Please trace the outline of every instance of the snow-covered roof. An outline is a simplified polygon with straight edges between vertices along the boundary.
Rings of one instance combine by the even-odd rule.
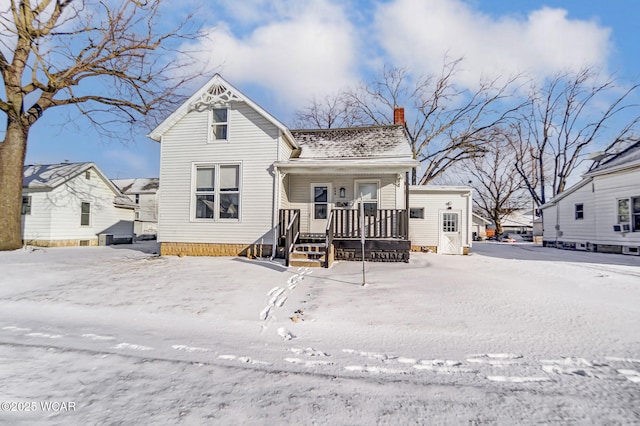
[[[442,185],[411,185],[409,188],[410,192],[439,192],[464,193],[468,193],[472,191],[471,187],[464,186]]]
[[[390,125],[386,126],[375,126],[332,129],[316,129],[292,130],[291,133],[301,147],[299,159],[344,159],[367,158],[413,158],[412,152],[404,126],[398,125]]]
[[[112,179],[112,182],[125,194],[130,195],[144,193],[156,193],[159,187],[159,178],[132,178],[130,179]]]
[[[623,168],[636,166],[640,168],[640,141],[639,141],[602,163],[592,170],[586,173],[585,176],[589,176],[608,172]]]
[[[23,188],[35,190],[51,190],[63,184],[71,179],[92,168],[114,193],[114,203],[117,207],[132,208],[136,208],[135,203],[121,193],[118,187],[104,175],[96,165],[92,162],[84,162],[80,163],[70,163],[25,165],[23,173]]]
[[[482,222],[486,224],[490,224],[491,222],[491,221],[483,217],[482,216],[475,213],[472,213],[472,217],[478,221]]]
[[[49,189],[54,188],[71,178],[85,171],[95,165],[91,162],[83,162],[81,163],[66,163],[42,165],[41,164],[31,165],[25,165],[23,175],[23,188],[36,189]]]

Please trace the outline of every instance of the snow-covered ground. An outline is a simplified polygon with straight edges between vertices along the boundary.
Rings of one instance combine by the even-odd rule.
[[[42,249],[0,253],[0,423],[33,424],[475,424],[495,423],[640,424],[640,258],[549,249],[526,244],[476,243],[471,256],[444,256],[416,253],[409,264],[367,264],[367,285],[362,287],[362,264],[344,262],[327,269],[286,268],[277,261],[230,258],[158,257],[152,242],[125,246]]]

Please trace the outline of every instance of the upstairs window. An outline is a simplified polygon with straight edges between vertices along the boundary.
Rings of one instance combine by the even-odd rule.
[[[31,196],[22,196],[22,209],[21,214],[24,215],[30,215],[31,213]]]
[[[85,173],[85,179],[90,180],[91,178],[91,173],[88,169]]]
[[[580,220],[584,219],[584,206],[581,202],[580,204],[575,204],[575,218],[576,220]]]
[[[210,141],[216,141],[227,140],[228,134],[228,110],[225,108],[215,108],[211,110],[211,128]]]

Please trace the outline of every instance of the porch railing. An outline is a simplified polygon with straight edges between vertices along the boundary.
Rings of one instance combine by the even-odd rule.
[[[407,210],[399,209],[381,209],[369,212],[366,212],[364,218],[365,238],[383,238],[408,239],[408,219]],[[333,238],[360,238],[360,229],[359,210],[345,210],[333,209]]]
[[[325,267],[329,268],[332,261],[333,250],[332,247],[334,235],[334,216],[335,212],[333,209],[329,214],[326,228],[325,251]]]
[[[300,216],[299,211],[295,211],[291,217],[289,222],[285,230],[285,245],[284,249],[285,253],[285,261],[287,266],[289,266],[290,259],[290,255],[293,250],[295,244],[300,234]]]

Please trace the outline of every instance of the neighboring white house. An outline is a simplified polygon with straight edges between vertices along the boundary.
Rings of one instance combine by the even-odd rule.
[[[482,240],[486,239],[487,235],[486,231],[487,225],[491,224],[491,221],[486,219],[483,217],[473,212],[472,217],[472,237],[477,240]]]
[[[45,165],[26,165],[24,171],[22,200],[22,223],[23,243],[32,245],[53,246],[98,245],[100,234],[105,234],[105,243],[108,234],[114,241],[131,242],[133,235],[133,225],[136,207],[119,190],[97,167],[94,163],[69,163]]]
[[[350,259],[359,257],[359,205],[362,195],[367,243],[367,258],[371,260],[408,260],[409,243],[407,234],[408,216],[405,203],[406,174],[419,163],[413,158],[404,124],[403,109],[396,112],[401,119],[397,125],[342,129],[292,131],[217,74],[211,80],[149,134],[150,138],[161,143],[160,181],[163,187],[159,195],[158,236],[161,254],[267,256],[283,253],[289,264],[327,265],[331,259]]]
[[[640,255],[640,141],[585,174],[580,182],[555,197],[541,207],[543,214],[543,245],[559,248]]]
[[[134,232],[137,238],[151,237],[155,237],[157,233],[157,194],[159,186],[159,178],[134,178],[132,179],[112,179],[112,182],[120,189],[122,193],[129,197],[137,206],[136,216],[134,224]]]
[[[472,245],[472,189],[468,187],[424,185],[410,186],[409,195],[410,216],[409,223],[409,237],[413,250],[423,251],[428,250],[443,254],[468,254],[469,249]]]

